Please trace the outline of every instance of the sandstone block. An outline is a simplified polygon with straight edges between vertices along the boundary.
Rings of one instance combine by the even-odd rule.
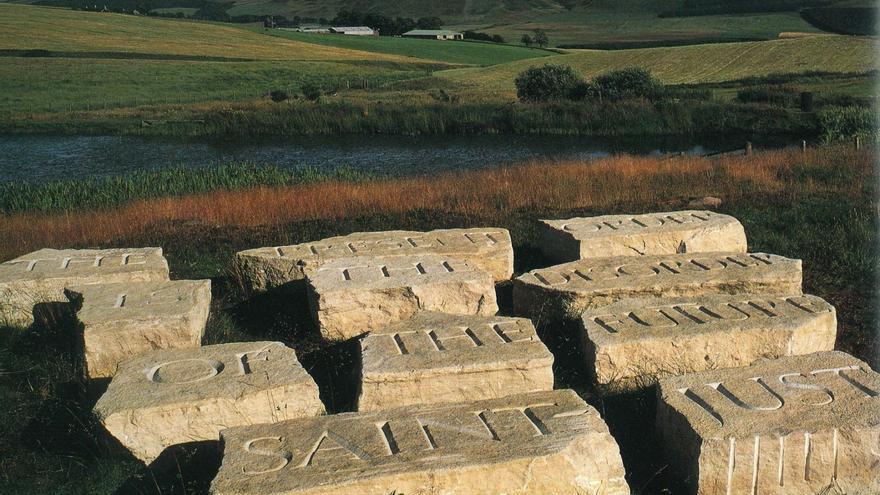
[[[664,377],[720,368],[747,366],[761,358],[772,358],[833,350],[837,331],[835,308],[817,296],[806,295],[800,296],[707,295],[688,298],[640,299],[625,300],[605,307],[587,310],[581,317],[588,370],[601,390],[616,391],[647,386]]]
[[[43,303],[66,303],[65,288],[75,285],[85,285],[103,283],[122,283],[152,281],[167,281],[169,277],[168,265],[162,254],[162,248],[134,248],[130,249],[82,250],[65,250],[43,249],[0,264],[0,325],[27,326],[33,323],[33,312],[36,305]]]
[[[419,310],[425,310],[464,315],[494,315],[498,310],[492,275],[457,259],[430,255],[420,256],[407,256],[347,258],[329,261],[308,274],[307,281],[311,308],[323,337],[329,340],[340,340],[355,337],[394,322],[409,318]]]
[[[618,448],[597,411],[582,401],[573,391],[561,390],[518,395],[478,402],[414,406],[369,413],[350,413],[257,426],[230,429],[222,432],[224,459],[210,490],[215,495],[314,495],[347,494],[373,495],[404,494],[508,495],[577,494],[623,495],[629,493]]]
[[[86,375],[90,378],[113,377],[120,362],[151,350],[200,347],[211,303],[211,284],[209,280],[85,285],[72,287],[68,291],[68,295],[79,308],[77,314],[83,330],[82,336]]]
[[[361,341],[363,369],[358,411],[386,409],[406,405],[445,402],[462,402],[503,397],[507,395],[552,389],[554,380],[552,369],[553,357],[538,337],[531,322],[521,318],[453,315],[423,311],[410,319],[393,324],[367,334]]]
[[[538,318],[578,317],[583,310],[606,305],[625,298],[688,297],[708,294],[797,295],[801,293],[802,272],[801,261],[770,254],[720,253],[708,253],[586,259],[532,271],[515,279],[513,291],[514,307],[518,314]]]
[[[588,258],[624,256],[714,252],[746,252],[747,243],[743,226],[734,217],[709,211],[696,211],[691,210],[638,215],[611,215],[575,218],[564,220],[542,220],[542,249],[547,256],[559,262],[565,262]]]
[[[864,495],[880,493],[880,376],[863,362],[841,352],[825,352],[763,361],[750,366],[703,372],[660,380],[657,422],[670,462],[689,483],[690,493],[712,495],[773,493],[792,495],[838,493]]]
[[[306,271],[320,266],[325,262],[341,258],[389,256],[438,255],[464,260],[474,267],[490,273],[496,281],[509,280],[513,273],[513,250],[509,232],[505,229],[491,228],[435,230],[430,232],[396,231],[356,233],[297,245],[260,248],[243,251],[236,254],[235,265],[245,284],[251,291],[259,292],[296,280],[304,279]]]
[[[96,403],[95,412],[107,430],[138,458],[149,464],[168,446],[183,443],[218,439],[220,431],[229,427],[282,421],[305,416],[315,416],[324,412],[316,384],[299,363],[293,350],[278,342],[250,342],[207,346],[196,349],[181,349],[154,351],[123,362],[104,395]]]

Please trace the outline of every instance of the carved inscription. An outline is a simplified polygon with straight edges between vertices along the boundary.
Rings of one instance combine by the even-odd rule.
[[[537,402],[522,406],[516,405],[470,410],[459,408],[453,411],[437,411],[421,414],[415,411],[404,417],[384,417],[377,415],[368,417],[363,425],[354,426],[348,422],[340,422],[337,429],[332,421],[309,440],[298,436],[258,437],[242,440],[242,449],[251,456],[242,474],[252,476],[283,469],[333,469],[343,463],[349,470],[359,463],[365,463],[383,457],[400,457],[404,458],[453,455],[457,449],[478,449],[480,444],[511,444],[510,448],[515,448],[518,440],[562,434],[571,434],[588,429],[591,423],[585,417],[590,412],[584,407],[563,406],[553,402]]]
[[[441,261],[421,262],[406,262],[394,264],[384,264],[372,265],[366,264],[344,267],[322,268],[318,269],[319,273],[329,271],[338,273],[339,280],[346,282],[366,282],[384,279],[400,278],[408,276],[439,275],[449,274],[467,268],[460,262],[456,260],[445,260]]]
[[[754,377],[727,382],[718,382],[706,383],[701,386],[681,388],[677,391],[690,399],[721,425],[725,425],[725,419],[721,411],[731,415],[736,415],[738,411],[774,411],[783,409],[787,404],[793,403],[795,408],[824,406],[833,403],[839,395],[853,395],[877,398],[880,392],[866,380],[871,371],[860,365],[851,365],[842,367],[812,370],[808,372],[791,372],[778,374],[771,377]]]
[[[801,296],[794,296],[785,298],[775,298],[759,297],[721,303],[660,305],[652,305],[624,313],[608,314],[590,317],[593,322],[610,333],[656,329],[667,329],[681,325],[702,326],[724,321],[765,320],[782,317],[833,312],[833,308],[816,298]]]
[[[464,326],[429,328],[376,335],[376,338],[390,339],[399,354],[406,354],[430,352],[440,352],[456,349],[489,346],[493,346],[526,341],[530,342],[534,341],[534,337],[522,329],[517,322],[509,321],[501,321],[473,327]]]
[[[188,384],[210,380],[224,373],[226,366],[221,362],[213,359],[197,358],[189,358],[159,363],[144,371],[148,381],[161,384]],[[250,374],[254,371],[255,363],[270,361],[273,348],[283,349],[283,343],[270,343],[264,346],[248,351],[234,354],[236,365],[233,372],[241,376]]]
[[[774,265],[773,257],[765,254],[732,254],[715,257],[688,257],[684,259],[652,259],[648,262],[637,259],[614,265],[600,265],[590,266],[586,263],[582,266],[576,266],[536,270],[531,273],[540,283],[548,287],[575,286],[587,286],[591,283],[633,277],[652,277],[660,275],[684,275],[726,270],[745,270],[749,268]]]
[[[409,233],[401,235],[371,238],[369,234],[362,235],[360,239],[348,241],[343,238],[338,242],[330,241],[321,241],[302,245],[310,254],[319,257],[334,258],[365,255],[376,255],[383,256],[397,254],[412,254],[434,250],[461,248],[478,245],[485,246],[494,246],[507,236],[506,232],[495,230],[480,231],[476,230],[470,230],[465,232],[417,233]],[[274,248],[276,256],[280,258],[302,256],[299,249]]]
[[[45,273],[62,272],[82,267],[95,268],[103,268],[139,265],[145,265],[148,261],[143,253],[124,253],[116,255],[65,256],[6,261],[3,265],[17,268],[21,271],[30,273],[35,272]]]
[[[699,224],[707,222],[717,215],[706,211],[696,212],[673,213],[650,215],[642,215],[626,217],[617,216],[609,220],[598,220],[591,218],[585,218],[567,222],[562,225],[562,230],[573,232],[596,232],[609,231],[613,232],[626,231],[637,231],[673,225]]]

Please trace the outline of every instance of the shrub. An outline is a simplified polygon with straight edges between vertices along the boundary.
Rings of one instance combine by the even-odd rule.
[[[857,137],[876,140],[880,141],[880,129],[873,113],[870,108],[856,107],[828,107],[819,113],[819,123],[821,142],[829,143],[851,139]]]
[[[541,67],[531,68],[519,74],[515,81],[519,100],[531,102],[547,101],[568,99],[572,97],[574,90],[584,84],[583,79],[569,66],[553,64],[547,64]]]
[[[287,92],[283,90],[272,90],[269,94],[270,99],[274,102],[280,102],[289,99],[289,96]]]
[[[662,83],[646,69],[635,67],[631,67],[608,72],[597,77],[593,81],[598,97],[614,101],[631,98],[646,98],[650,100],[657,100],[663,96],[664,88]]]
[[[319,100],[322,94],[321,88],[314,84],[310,83],[306,83],[302,85],[301,90],[303,97],[308,100],[314,102]]]
[[[580,81],[572,88],[569,94],[569,98],[576,101],[587,100],[598,100],[598,88],[592,83],[584,81]]]
[[[763,85],[743,88],[738,90],[736,100],[742,103],[762,103],[786,107],[797,106],[799,100],[800,88],[789,85]]]

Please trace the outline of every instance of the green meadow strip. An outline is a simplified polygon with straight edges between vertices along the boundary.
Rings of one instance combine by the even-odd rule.
[[[160,197],[169,197],[221,190],[238,190],[264,186],[273,187],[333,180],[354,181],[370,180],[371,175],[348,167],[325,170],[315,168],[285,169],[272,165],[257,165],[246,163],[231,163],[213,167],[191,167],[181,166],[151,171],[140,171],[122,176],[99,177],[82,180],[63,180],[39,183],[33,182],[15,182],[0,184],[0,211],[6,214],[29,212],[57,212],[112,207],[136,200]]]

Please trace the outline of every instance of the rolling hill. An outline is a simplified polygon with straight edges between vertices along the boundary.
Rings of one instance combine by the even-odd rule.
[[[664,44],[771,39],[786,31],[815,32],[820,30],[808,23],[795,11],[763,12],[748,14],[660,18],[659,13],[681,7],[683,0],[457,0],[439,2],[430,0],[330,0],[323,2],[308,0],[238,0],[228,12],[232,15],[255,14],[270,14],[331,19],[339,11],[344,9],[407,17],[438,16],[451,28],[462,30],[470,29],[504,36],[510,42],[518,42],[522,34],[537,28],[547,30],[552,46],[573,44],[590,45],[599,47],[634,44]]]
[[[721,82],[776,73],[799,73],[811,71],[837,72],[841,73],[864,72],[880,68],[875,57],[876,41],[870,38],[830,35],[819,35],[802,38],[759,42],[749,42],[607,51],[589,50],[573,50],[566,54],[535,60],[525,60],[484,68],[457,69],[439,72],[434,75],[479,92],[514,92],[514,77],[527,68],[549,63],[569,65],[588,78],[613,69],[636,66],[647,68],[667,84],[688,84]]]
[[[400,56],[310,44],[258,34],[233,25],[223,25],[211,23],[179,21],[121,14],[73,11],[65,9],[0,3],[0,50],[42,50],[85,53],[108,52],[260,60],[381,61],[394,62],[408,62],[412,60]]]

